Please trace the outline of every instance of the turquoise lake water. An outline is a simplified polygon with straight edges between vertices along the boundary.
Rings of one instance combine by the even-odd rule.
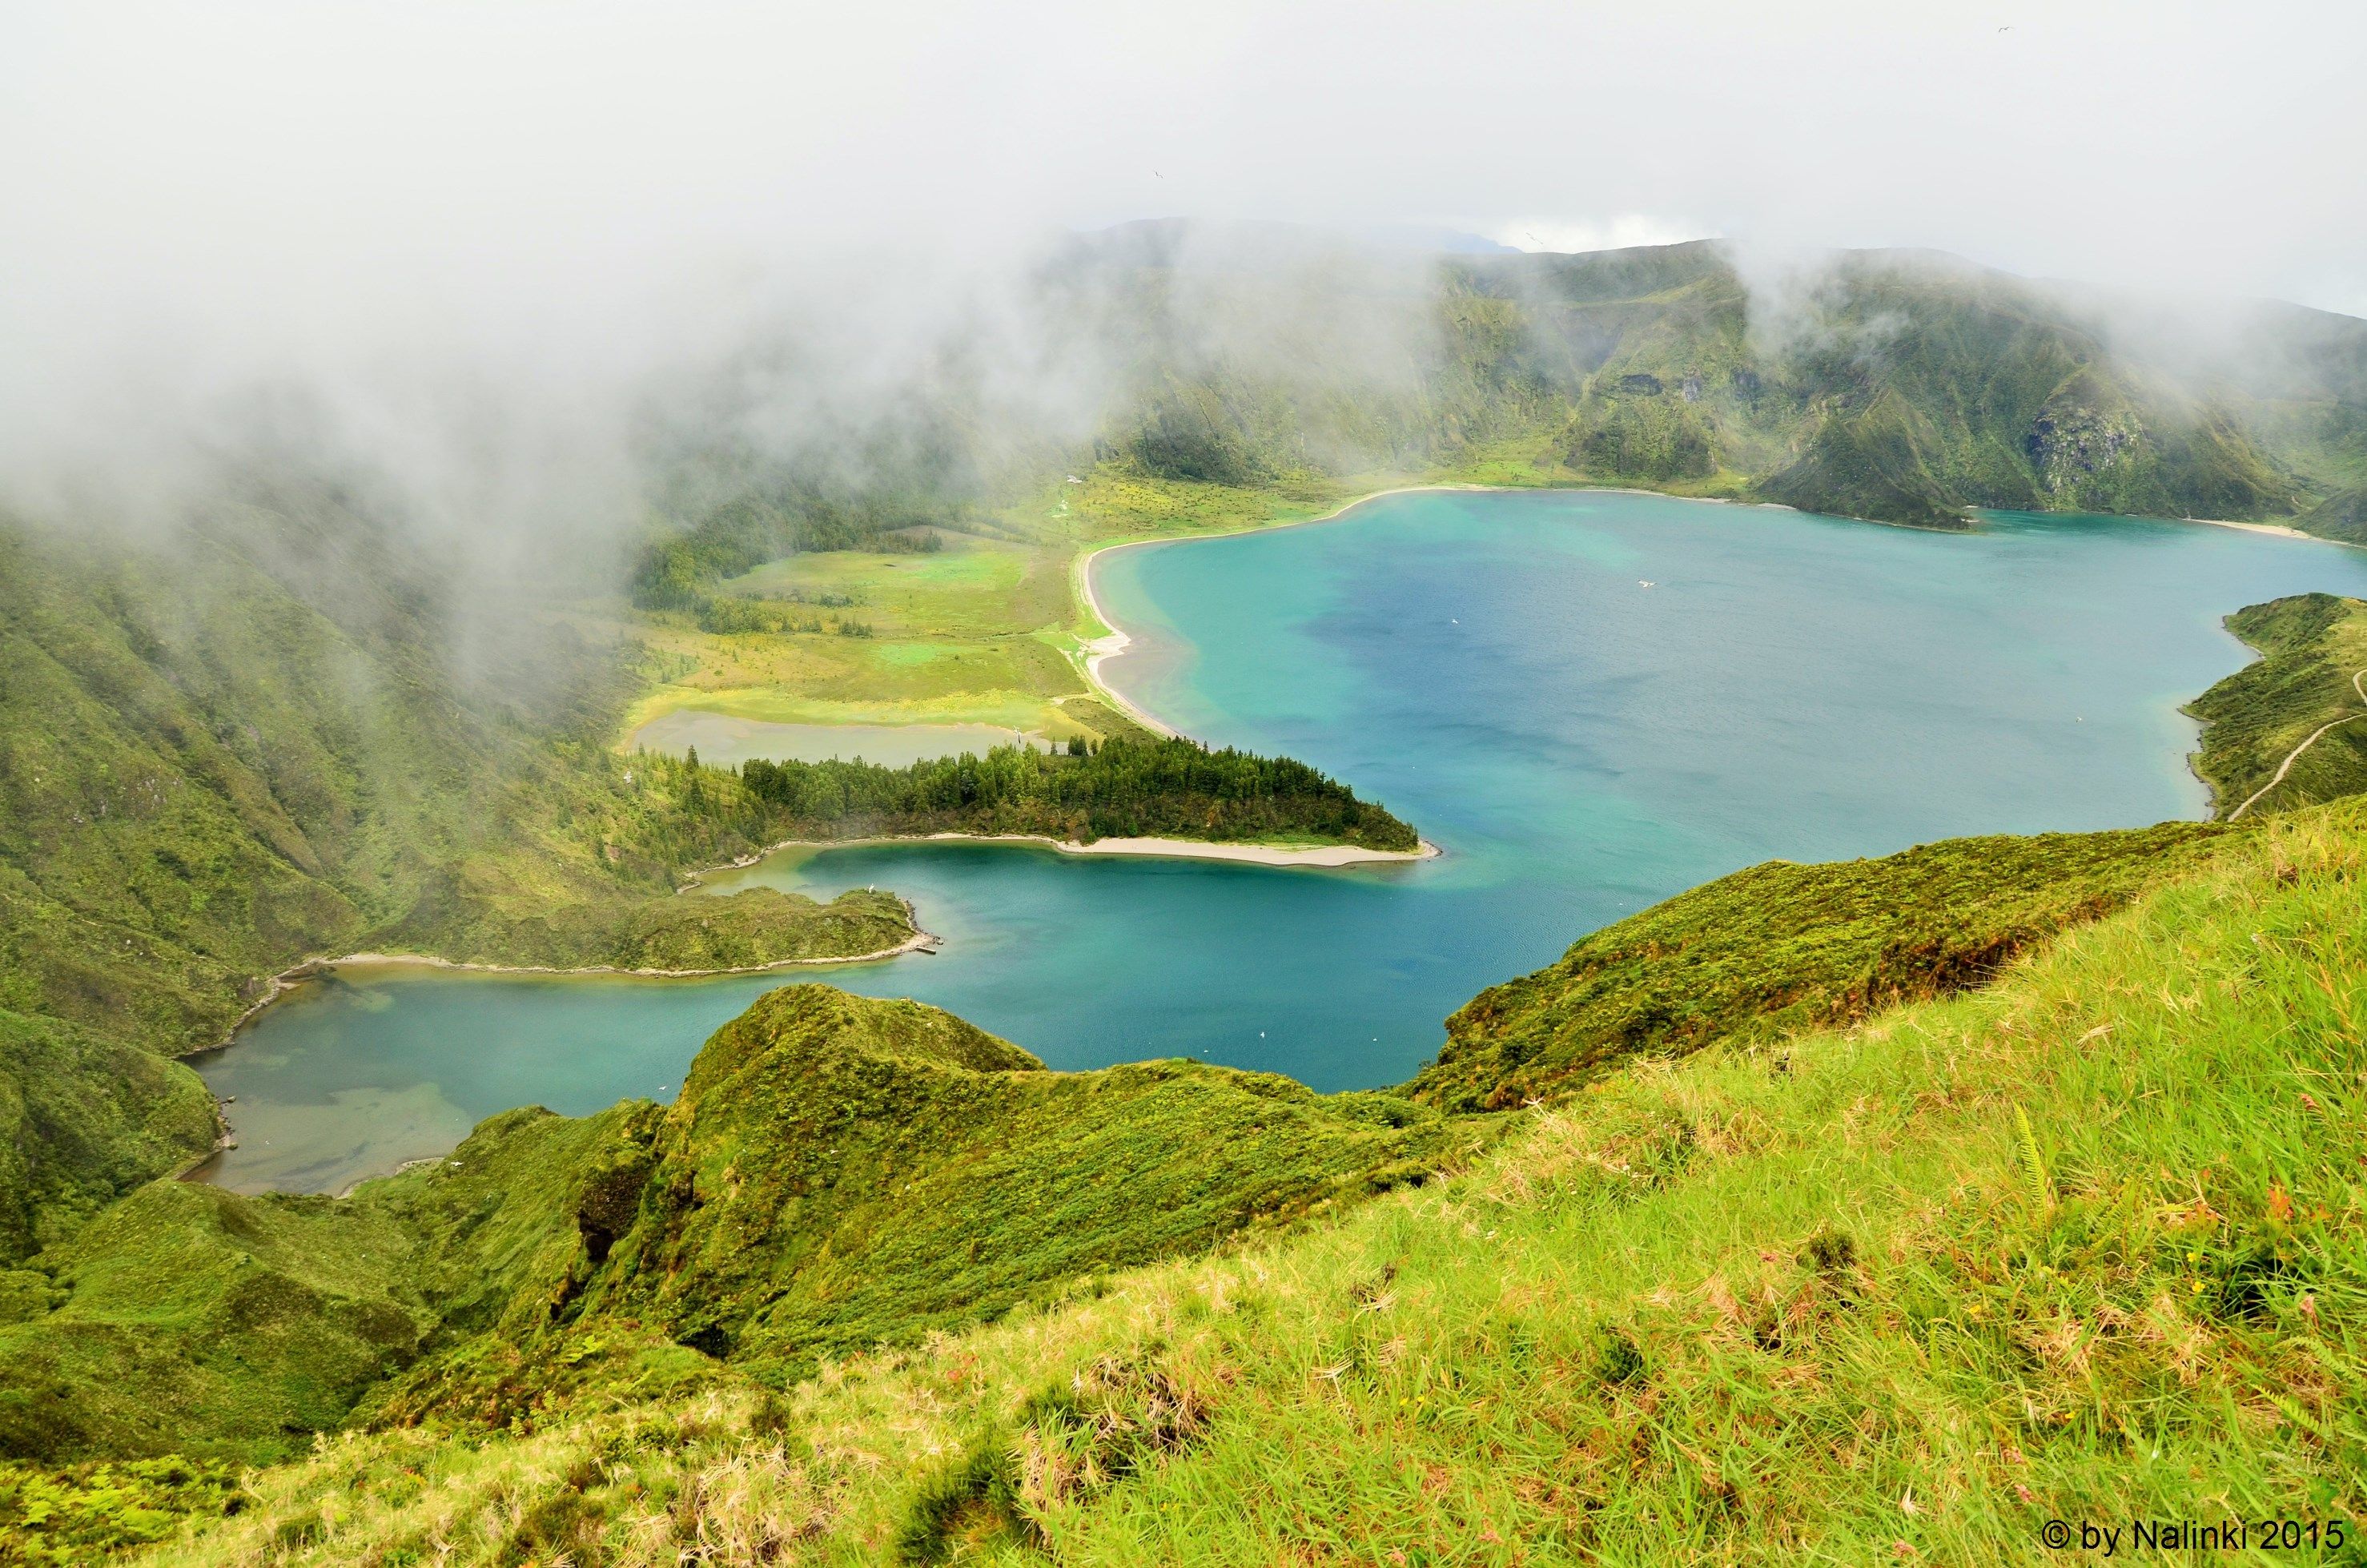
[[[1481,987],[1549,961],[1582,933],[1746,863],[1878,854],[1943,835],[2127,825],[2204,814],[2206,795],[2184,765],[2195,731],[2176,707],[2248,659],[2219,618],[2248,603],[2305,590],[2367,594],[2367,553],[2237,530],[2126,519],[2001,517],[1970,535],[1910,531],[1765,509],[1595,492],[1395,496],[1326,525],[1123,551],[1102,560],[1096,591],[1138,642],[1103,673],[1133,700],[1201,739],[1299,756],[1384,801],[1448,853],[1424,864],[1319,872],[1170,860],[1079,859],[1013,846],[872,846],[780,857],[719,886],[767,884],[824,895],[871,883],[912,898],[941,954],[719,981],[568,980],[361,970],[300,990],[202,1066],[242,1139],[215,1174],[229,1186],[326,1190],[451,1146],[481,1118],[521,1103],[583,1114],[629,1096],[670,1098],[704,1037],[770,987],[804,979],[943,1005],[1066,1069],[1172,1054],[1285,1073],[1325,1090],[1401,1082],[1440,1045],[1442,1019]]]

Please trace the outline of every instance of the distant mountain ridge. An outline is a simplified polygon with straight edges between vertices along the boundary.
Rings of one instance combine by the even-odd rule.
[[[1052,277],[1117,336],[1130,370],[1102,449],[1168,478],[1255,485],[1305,473],[1453,467],[1478,448],[1519,444],[1541,481],[1627,483],[1768,500],[1828,513],[1926,526],[1960,527],[1973,507],[2285,520],[2339,538],[2359,531],[2357,490],[2367,478],[2367,322],[2286,304],[2244,304],[2207,331],[2131,295],[2020,278],[1932,252],[1840,252],[1772,283],[1747,278],[1732,248],[1716,240],[1594,253],[1373,256],[1309,231],[1150,223],[1081,238]]]

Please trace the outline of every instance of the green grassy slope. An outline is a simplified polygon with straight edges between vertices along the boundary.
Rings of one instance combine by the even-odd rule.
[[[600,743],[632,679],[618,649],[526,634],[499,689],[478,685],[449,661],[453,625],[432,569],[363,517],[318,499],[283,510],[252,508],[144,548],[0,532],[5,592],[0,839],[0,980],[10,1004],[115,1029],[167,1051],[212,1044],[271,971],[304,953],[391,939],[442,943],[452,958],[504,960],[512,928],[533,920],[541,956],[572,935],[583,962],[613,961],[688,869],[748,848],[730,828],[640,784]],[[323,539],[353,556],[332,589],[301,581],[289,555]],[[751,916],[751,936],[794,941],[783,908],[754,901],[704,910],[711,920]]]
[[[0,1455],[60,1461],[160,1456],[267,1462],[303,1450],[315,1432],[338,1426],[362,1396],[417,1360],[493,1329],[540,1326],[580,1248],[576,1209],[611,1149],[645,1132],[655,1108],[631,1102],[591,1118],[567,1119],[527,1108],[488,1120],[436,1168],[369,1184],[350,1200],[289,1195],[244,1197],[205,1185],[162,1179],[141,1187],[74,1235],[5,1275],[13,1309],[0,1315]]]
[[[1285,1081],[1174,1062],[1065,1075],[936,1010],[799,985],[775,992],[708,1042],[673,1109],[633,1104],[580,1121],[524,1110],[487,1122],[450,1160],[362,1188],[352,1200],[241,1200],[255,1251],[286,1250],[283,1216],[349,1215],[353,1228],[324,1247],[354,1299],[394,1310],[385,1340],[349,1346],[330,1335],[299,1358],[273,1349],[281,1324],[253,1301],[321,1312],[297,1287],[232,1293],[219,1272],[155,1301],[126,1289],[173,1240],[159,1225],[117,1219],[188,1202],[171,1183],[145,1189],[93,1232],[16,1274],[23,1370],[0,1378],[0,1408],[24,1411],[8,1440],[17,1454],[53,1461],[161,1453],[268,1458],[281,1451],[258,1419],[298,1432],[345,1417],[367,1426],[524,1430],[695,1396],[736,1399],[749,1379],[787,1384],[852,1354],[1057,1304],[1115,1269],[1197,1252],[1248,1225],[1316,1215],[1472,1157],[1494,1133],[1489,1119],[1456,1123],[1415,1103],[1482,1108],[1601,1092],[1636,1060],[1710,1049],[1727,1056],[2010,972],[2017,953],[2249,846],[2251,835],[2176,824],[2143,832],[1957,841],[1866,863],[1761,867],[1690,893],[1580,944],[1562,963],[1476,998],[1410,1096],[1319,1096]],[[135,1324],[146,1330],[140,1375],[64,1420],[65,1395]],[[1172,1402],[1173,1392],[1138,1356],[1088,1377],[1093,1400]],[[250,1344],[236,1397],[199,1375],[232,1322]],[[1687,1135],[1649,1159],[1689,1160]],[[127,1420],[139,1408],[170,1413],[164,1423]]]
[[[0,817],[0,969],[11,1005],[122,1030],[170,1049],[210,1043],[244,1004],[243,983],[313,935],[331,942],[364,927],[364,914],[324,877],[322,856],[272,786],[277,767],[292,798],[334,814],[321,776],[320,742],[276,729],[291,706],[273,672],[306,656],[265,660],[252,689],[225,694],[218,670],[244,659],[204,645],[184,649],[164,642],[168,607],[134,598],[132,563],[24,532],[0,530],[0,790],[6,793]],[[262,627],[294,641],[302,611],[261,583],[243,597],[193,572],[200,594],[226,596],[224,620]],[[221,710],[197,699],[182,671],[212,676]],[[275,729],[237,722],[252,710]]]
[[[2367,544],[2367,484],[2333,493],[2299,517],[2296,525],[2319,536],[2359,544]]]
[[[772,993],[708,1042],[671,1109],[632,1101],[589,1119],[520,1109],[488,1121],[446,1160],[360,1187],[351,1199],[245,1197],[166,1179],[142,1187],[74,1235],[0,1277],[0,1457],[55,1463],[177,1454],[195,1460],[282,1460],[363,1404],[362,1421],[504,1426],[589,1401],[613,1403],[727,1377],[788,1381],[832,1357],[987,1321],[1108,1270],[1203,1249],[1227,1236],[1410,1182],[1478,1146],[1484,1134],[1389,1095],[1321,1096],[1283,1079],[1176,1062],[1064,1074],[935,1009],[799,984]]]
[[[2014,960],[1988,989],[1903,1006],[1862,1022],[1604,1077],[1566,1107],[1531,1112],[1469,1171],[1239,1251],[1113,1278],[1106,1290],[930,1346],[855,1358],[786,1398],[723,1389],[572,1416],[463,1445],[428,1427],[358,1434],[254,1481],[255,1504],[157,1554],[160,1562],[551,1560],[659,1563],[686,1551],[779,1562],[1229,1562],[1306,1560],[1712,1562],[1790,1560],[2049,1562],[2045,1520],[2283,1517],[2358,1530],[2367,1513],[2359,1322],[2367,1290],[2356,1093],[2367,1004],[2367,925],[2358,895],[2367,818],[2356,802],[2270,818],[2112,915]]]
[[[1448,1042],[1410,1087],[1420,1099],[1456,1108],[1506,1108],[1566,1093],[1640,1056],[1675,1057],[1716,1040],[1773,1038],[1803,1028],[1848,1023],[1899,1003],[1982,984],[2026,948],[2113,908],[2208,852],[2220,835],[2193,824],[2124,832],[1948,840],[1878,859],[1813,865],[1771,862],[1722,878],[1581,938],[1556,964],[1484,991],[1447,1021]]]
[[[427,1316],[398,1284],[399,1233],[319,1199],[241,1197],[209,1186],[166,1180],[145,1187],[17,1273],[40,1277],[56,1304],[0,1328],[0,1454],[73,1460],[177,1453],[197,1458],[278,1459],[302,1452],[312,1432],[336,1425],[364,1388],[401,1368],[416,1354]]]
[[[141,1047],[62,1020],[0,1012],[0,1267],[61,1239],[107,1203],[156,1174],[210,1146],[217,1133],[213,1098],[193,1073]]]
[[[2185,708],[2206,724],[2193,768],[2213,788],[2215,808],[2223,816],[2251,802],[2250,812],[2286,809],[2367,790],[2367,602],[2313,593],[2251,606],[2226,619],[2227,628],[2263,656],[2214,686]],[[2271,790],[2280,767],[2306,741],[2310,743]]]
[[[1798,456],[1762,482],[1758,490],[1765,498],[1809,511],[1870,518],[1923,527],[1959,528],[1968,526],[1963,503],[1931,469],[1939,440],[1928,421],[1905,400],[1885,390],[1870,397],[1861,408],[1829,411],[1805,437]]]
[[[1085,1074],[1048,1074],[1028,1054],[938,1011],[909,1003],[863,1003],[823,986],[777,990],[719,1033],[700,1055],[662,1131],[638,1217],[584,1296],[585,1315],[622,1314],[784,1377],[810,1370],[817,1358],[999,1315],[1053,1284],[1202,1247],[1236,1230],[1404,1181],[1417,1182],[1455,1141],[1440,1119],[1390,1096],[1320,1096],[1286,1079],[1181,1062],[1150,1062]]]

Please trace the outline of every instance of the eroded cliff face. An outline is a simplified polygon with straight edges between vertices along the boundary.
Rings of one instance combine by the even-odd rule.
[[[2094,477],[2122,464],[2146,434],[2142,424],[2128,413],[2108,414],[2092,408],[2073,404],[2050,408],[2039,415],[2023,439],[2024,449],[2050,494],[2075,498]]]

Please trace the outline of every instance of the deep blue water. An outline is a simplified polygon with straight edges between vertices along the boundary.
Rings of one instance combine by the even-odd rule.
[[[1036,848],[948,845],[865,847],[781,857],[724,886],[760,882],[826,895],[868,882],[911,896],[943,953],[787,975],[944,1005],[1067,1069],[1171,1054],[1284,1072],[1325,1090],[1401,1081],[1437,1049],[1443,1018],[1481,987],[1548,961],[1584,931],[1752,861],[1874,855],[1943,835],[2129,825],[2203,813],[2207,798],[2184,764],[2195,730],[2176,707],[2247,659],[2219,619],[2243,605],[2305,589],[2367,593],[2367,553],[2194,524],[2001,516],[1973,535],[1918,532],[1761,509],[1609,493],[1398,496],[1327,525],[1118,551],[1096,570],[1101,599],[1139,642],[1104,673],[1134,700],[1202,739],[1303,757],[1386,802],[1448,853],[1423,865],[1318,872],[1179,861],[1064,858]],[[785,976],[690,982],[521,978],[359,971],[280,1003],[205,1070],[243,1138],[220,1174],[232,1186],[330,1187],[451,1145],[481,1117],[525,1102],[581,1114],[630,1095],[668,1098],[704,1036]]]

